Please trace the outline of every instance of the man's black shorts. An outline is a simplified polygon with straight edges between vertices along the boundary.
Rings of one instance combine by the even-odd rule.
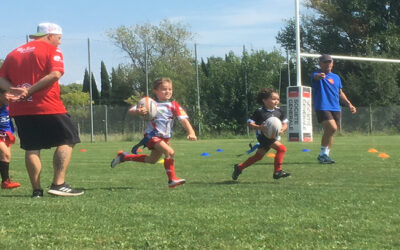
[[[332,111],[320,110],[316,110],[316,114],[318,123],[322,123],[323,121],[330,120],[335,120],[337,125],[339,125],[341,116],[341,112],[339,111]]]
[[[50,115],[36,115],[18,116],[14,117],[15,122],[17,127],[18,135],[20,139],[20,147],[25,150],[35,150],[46,149],[63,145],[73,145],[80,142],[80,140],[76,126],[72,122],[71,117],[67,114],[54,114]]]

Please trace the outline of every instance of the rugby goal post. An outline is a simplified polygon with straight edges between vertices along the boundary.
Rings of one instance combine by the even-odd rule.
[[[312,104],[311,97],[312,93],[311,88],[312,87],[302,86],[301,81],[301,65],[300,42],[300,11],[299,4],[300,0],[295,0],[295,9],[296,31],[296,64],[297,86],[287,86],[287,116],[289,121],[288,126],[288,140],[292,142],[298,141],[299,142],[312,142]]]
[[[297,86],[291,86],[287,87],[287,116],[289,120],[288,129],[288,141],[311,142],[313,137],[312,130],[312,91],[311,87],[301,85],[301,57],[308,57],[317,58],[321,56],[321,54],[300,53],[300,12],[299,8],[300,4],[300,0],[295,0],[295,9],[296,31],[296,64]],[[394,63],[400,63],[400,59],[391,59],[347,56],[332,55],[330,56],[334,59],[375,62]]]

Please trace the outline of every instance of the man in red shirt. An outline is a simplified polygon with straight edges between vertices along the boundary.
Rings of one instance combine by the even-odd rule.
[[[0,88],[10,91],[10,114],[15,120],[20,138],[21,148],[25,150],[25,160],[27,169],[33,189],[32,197],[43,197],[43,191],[40,184],[40,175],[42,166],[40,156],[40,150],[56,147],[54,154],[53,163],[54,172],[53,181],[48,193],[53,195],[68,196],[75,196],[83,194],[82,190],[74,189],[65,182],[65,174],[71,157],[73,145],[80,142],[77,130],[73,124],[60,98],[60,90],[58,81],[64,73],[63,53],[57,48],[61,43],[62,31],[61,27],[53,23],[39,23],[37,33],[29,36],[33,40],[17,48],[8,54],[0,70]]]

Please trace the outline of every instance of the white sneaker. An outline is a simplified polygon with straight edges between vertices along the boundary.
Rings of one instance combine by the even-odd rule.
[[[114,168],[116,165],[121,163],[124,162],[124,159],[123,159],[126,154],[127,153],[122,152],[124,151],[119,151],[117,155],[111,162],[111,168]]]
[[[179,179],[172,180],[168,182],[168,184],[169,188],[173,188],[179,185],[181,185],[185,183],[186,181],[185,179],[181,179],[177,178]]]

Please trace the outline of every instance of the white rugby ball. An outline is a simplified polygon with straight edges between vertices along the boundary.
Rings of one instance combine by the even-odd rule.
[[[140,116],[145,120],[152,120],[157,114],[157,104],[152,98],[148,97],[144,97],[138,102],[137,107],[145,107],[147,111],[147,114],[144,116]]]
[[[276,117],[269,117],[264,123],[266,127],[266,131],[263,131],[263,133],[266,137],[270,139],[274,139],[278,137],[282,127],[282,123],[280,119]]]

